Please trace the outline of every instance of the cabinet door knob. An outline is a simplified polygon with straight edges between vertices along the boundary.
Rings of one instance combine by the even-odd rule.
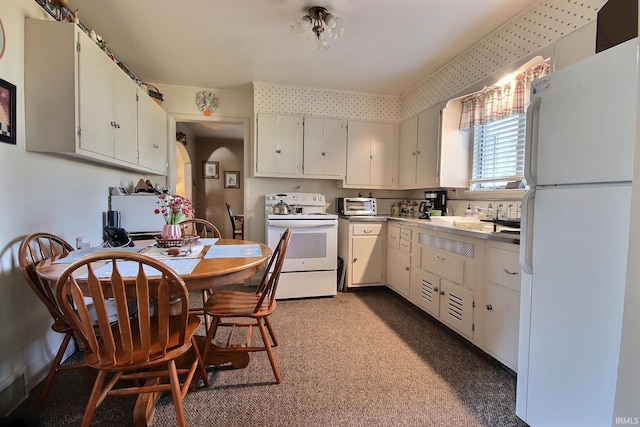
[[[491,304],[487,304],[486,307],[486,309],[490,311],[492,310],[492,306]]]
[[[326,156],[326,152],[322,152],[321,155],[322,156]]]
[[[159,148],[159,145],[158,144],[153,144],[153,148],[157,148],[155,149]]]
[[[440,295],[445,295],[445,292],[444,291],[440,291]]]
[[[110,125],[115,128],[116,124],[113,120],[112,122],[111,120]]]
[[[507,274],[512,275],[516,275],[519,273],[517,272],[512,272],[505,268],[504,271]]]
[[[438,287],[434,287],[433,291],[436,292],[440,291],[439,290],[439,288]]]
[[[358,261],[357,260],[359,259],[355,258],[353,260],[354,263]]]
[[[283,150],[277,149],[276,152],[278,154],[280,154],[282,151]]]
[[[406,269],[404,270],[409,271],[410,269],[410,267],[408,266],[404,268]]]
[[[118,123],[116,123],[116,128],[119,129],[120,129],[120,124]]]

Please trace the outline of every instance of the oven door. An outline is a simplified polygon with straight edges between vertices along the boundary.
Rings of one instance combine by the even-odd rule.
[[[292,236],[287,250],[282,272],[333,270],[337,270],[337,219],[325,220],[299,219],[267,219],[267,243],[273,250],[287,228],[291,228]]]

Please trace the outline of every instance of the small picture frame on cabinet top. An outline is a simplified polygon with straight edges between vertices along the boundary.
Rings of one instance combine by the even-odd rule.
[[[203,161],[203,178],[208,179],[219,179],[219,162],[215,161]]]
[[[225,171],[224,174],[224,188],[234,188],[239,189],[240,187],[240,175],[239,171]]]

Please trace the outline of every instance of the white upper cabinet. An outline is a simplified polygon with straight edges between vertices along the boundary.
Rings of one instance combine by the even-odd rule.
[[[144,167],[158,172],[162,174],[167,174],[167,147],[168,143],[167,138],[167,113],[156,102],[143,91],[139,89],[138,102],[138,136],[139,164]]]
[[[462,111],[462,105],[459,99],[448,101],[446,106],[442,111],[441,127],[438,150],[437,179],[437,186],[445,188],[468,188],[470,180],[470,164],[472,145],[468,133],[459,129],[460,119]]]
[[[303,176],[311,178],[320,178],[343,179],[345,175],[347,133],[346,128],[346,120],[316,117],[304,117],[303,158]]]
[[[399,132],[399,157],[398,180],[398,185],[401,187],[413,186],[416,182],[417,164],[417,156],[423,153],[418,153],[417,147],[418,133],[418,116],[413,116],[401,122]]]
[[[400,125],[398,176],[398,188],[421,188],[438,186],[438,154],[440,114],[439,106],[435,105],[417,115],[403,121]]]
[[[163,160],[165,167],[151,167],[139,162],[138,137],[141,126],[138,120],[137,86],[75,23],[33,19],[26,19],[25,46],[25,102],[27,142],[27,150],[34,151],[57,153],[132,170],[166,175],[167,143],[166,114],[163,109],[165,124],[161,127],[153,130],[164,151],[158,154]],[[55,88],[55,96],[43,96],[44,93],[51,93],[51,88]],[[142,129],[147,130],[143,123]]]
[[[294,115],[285,115],[265,113],[258,113],[256,119],[256,176],[296,177],[302,174],[302,145],[303,137],[302,116]]]
[[[347,171],[344,187],[385,188],[392,188],[394,181],[394,169],[395,125],[388,123],[376,123],[360,121],[349,121],[347,133]]]

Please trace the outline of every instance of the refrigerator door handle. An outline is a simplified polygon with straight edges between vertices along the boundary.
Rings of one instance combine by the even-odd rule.
[[[520,244],[519,259],[521,268],[523,272],[530,275],[533,273],[532,258],[532,249],[533,215],[533,211],[535,200],[535,188],[530,188],[525,194],[523,198],[521,207],[522,211],[521,218]]]
[[[537,184],[537,181],[532,168],[533,164],[533,153],[537,152],[537,134],[535,139],[534,136],[534,117],[536,117],[535,113],[539,113],[541,101],[540,97],[532,99],[527,109],[526,114],[525,152],[524,175],[528,186],[533,187]],[[534,149],[534,143],[536,146]]]

